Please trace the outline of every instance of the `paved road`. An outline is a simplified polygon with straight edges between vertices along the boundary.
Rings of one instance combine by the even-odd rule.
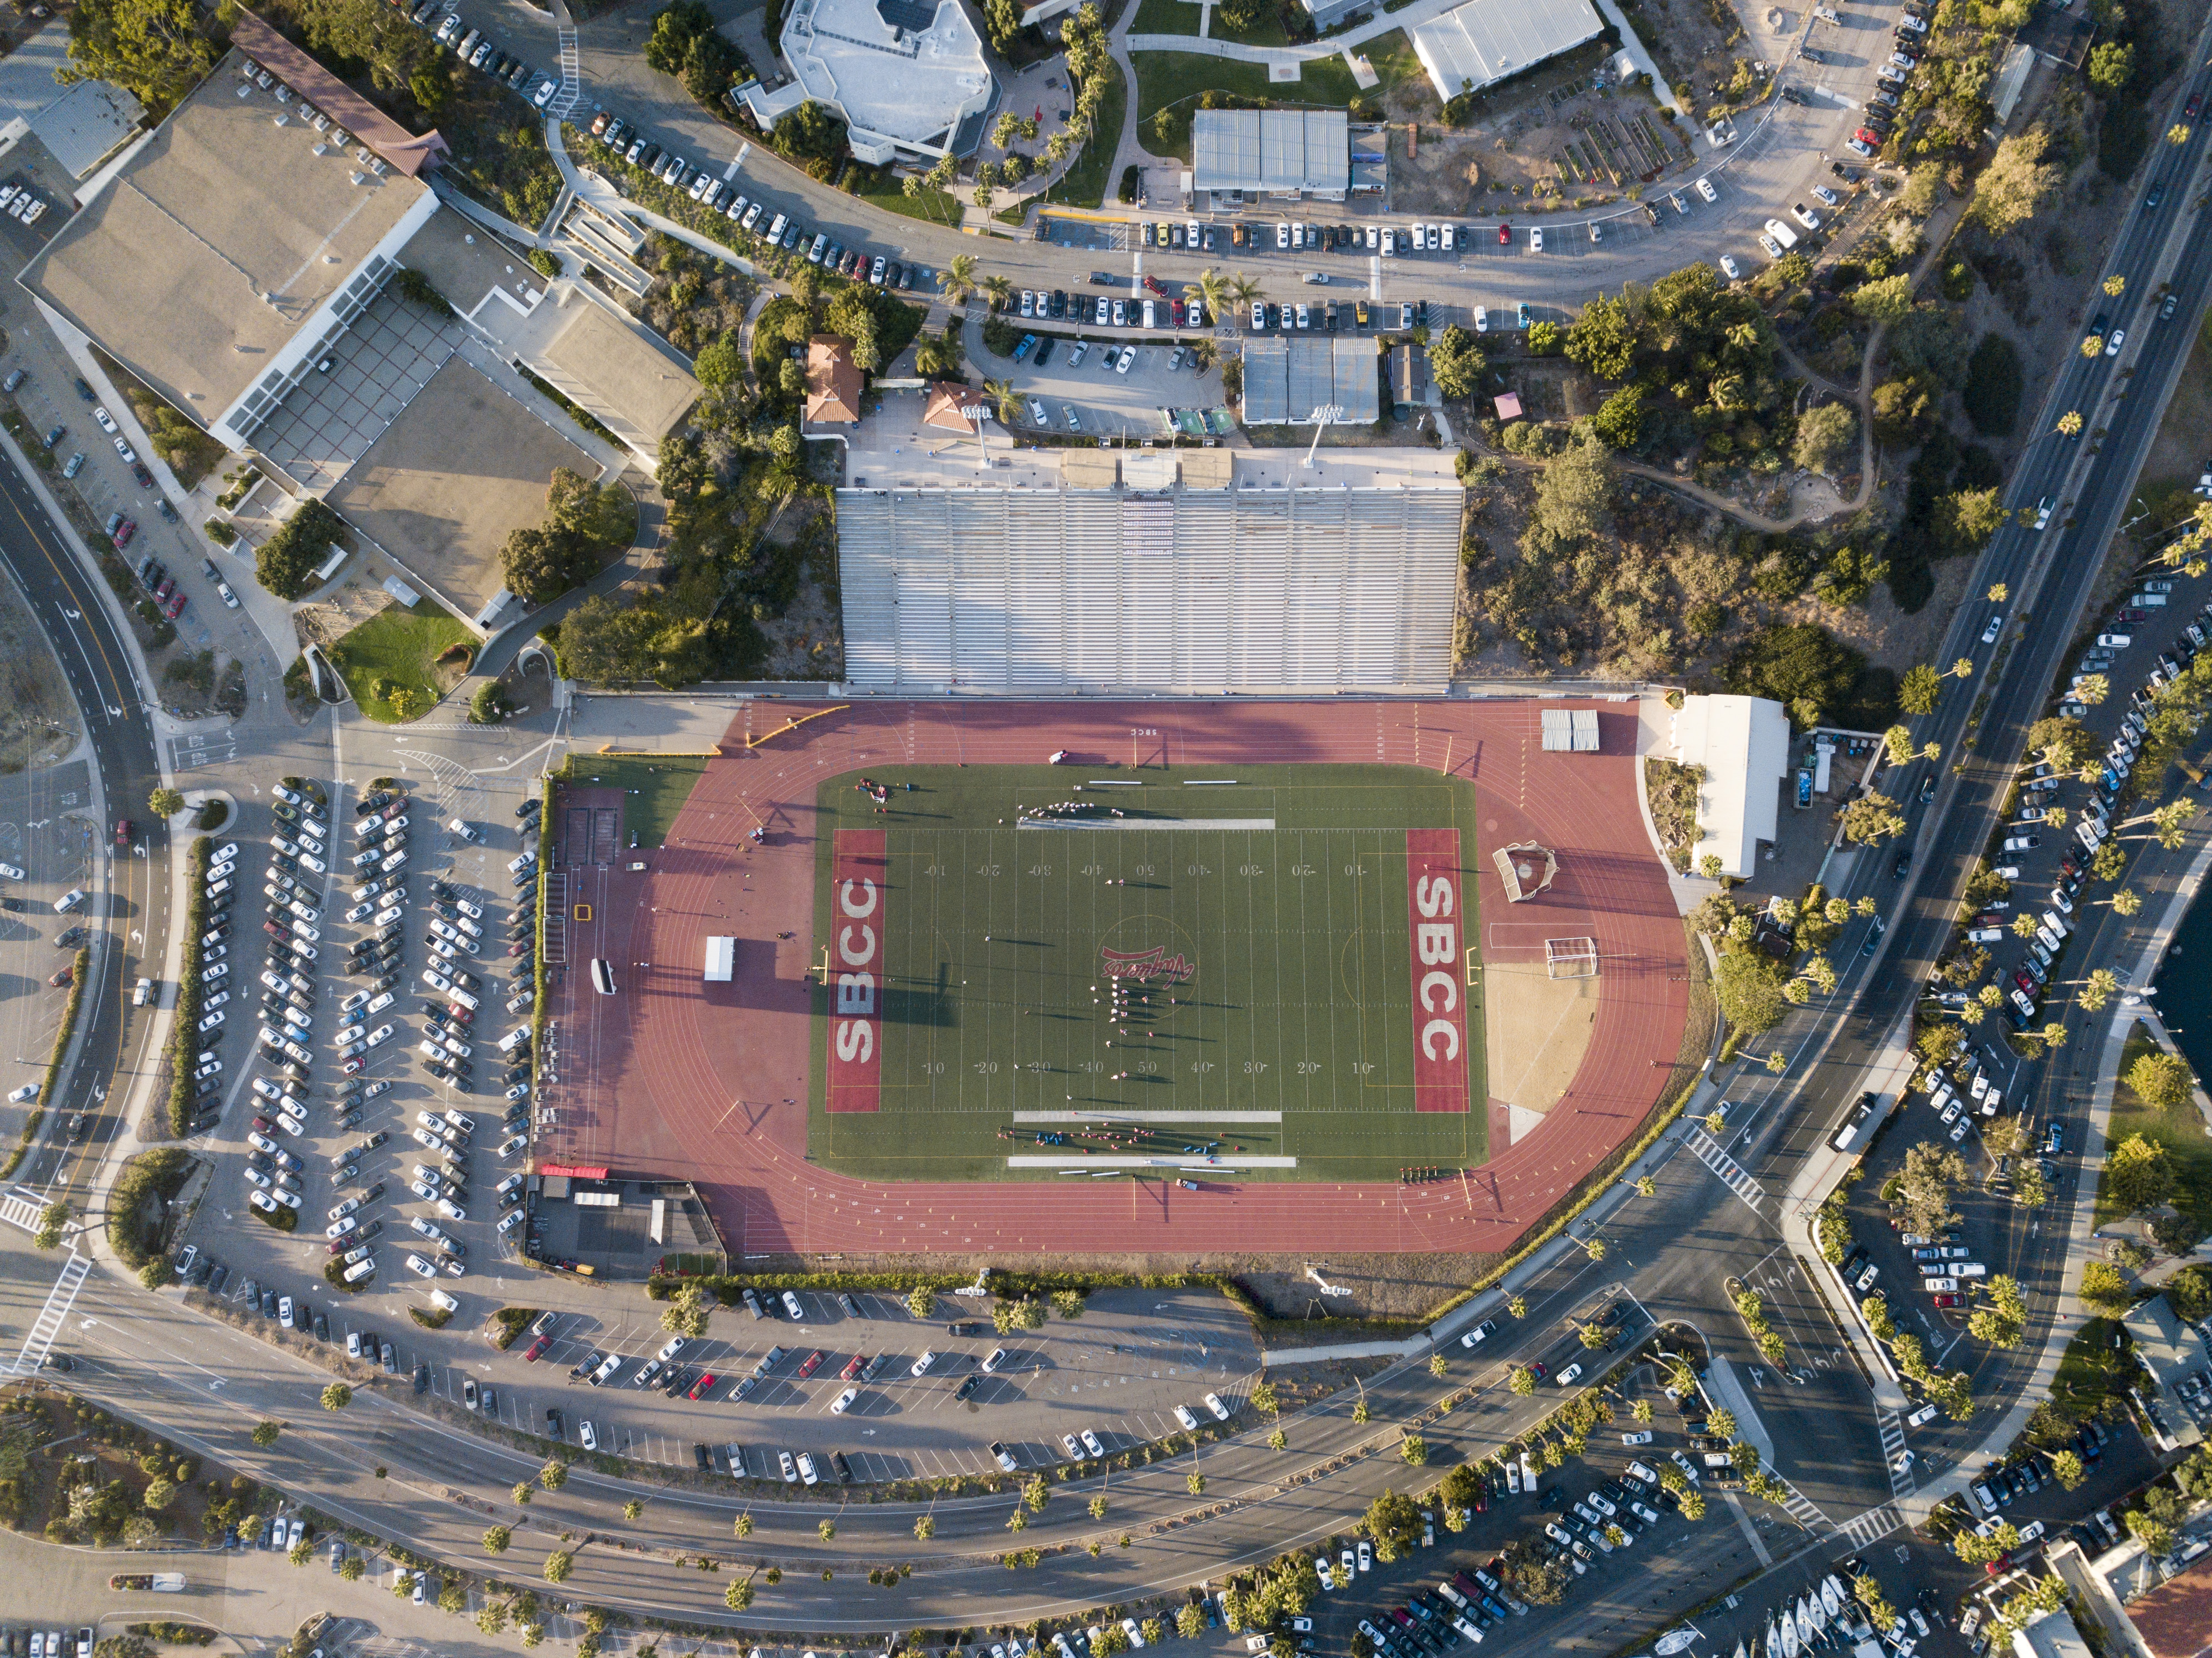
[[[134,1013],[129,993],[135,980],[164,956],[169,923],[167,872],[170,846],[165,825],[147,820],[144,801],[162,778],[130,652],[102,604],[94,581],[67,549],[64,536],[19,470],[0,466],[0,550],[47,632],[85,720],[94,777],[80,805],[52,802],[58,813],[80,812],[80,841],[56,840],[48,849],[58,865],[34,870],[41,894],[65,872],[91,895],[80,914],[101,936],[80,1006],[81,1058],[50,1107],[40,1149],[18,1176],[41,1190],[56,1193],[82,1182],[122,1124],[120,1114],[133,1076],[153,1060],[145,1042],[154,1025],[151,1009]],[[116,847],[112,820],[128,815],[136,825],[128,849]],[[84,1132],[72,1148],[67,1125],[80,1112],[88,1118]],[[58,920],[49,910],[39,926]]]
[[[1322,254],[1320,266],[1377,300],[1430,299],[1435,322],[1468,321],[1477,305],[1508,317],[1524,301],[1538,319],[1562,318],[1595,291],[1653,279],[1692,261],[1733,254],[1747,275],[1766,262],[1756,242],[1763,223],[1798,202],[1828,216],[1809,192],[1815,183],[1844,191],[1828,160],[1852,161],[1841,148],[1889,50],[1888,32],[1902,8],[1889,1],[1852,13],[1845,26],[1816,30],[1822,63],[1800,62],[1790,78],[1806,95],[1802,105],[1776,100],[1736,118],[1735,143],[1715,149],[1700,138],[1695,161],[1646,188],[1660,221],[1651,224],[1640,203],[1620,202],[1597,211],[1602,240],[1590,240],[1591,213],[1511,220],[1513,235],[1500,246],[1495,216],[1473,221],[1472,245],[1464,253],[1388,259]],[[584,90],[574,119],[586,125],[596,109],[607,108],[649,140],[720,174],[745,152],[732,176],[738,189],[845,245],[943,270],[957,254],[977,254],[983,274],[1004,274],[1017,288],[1079,289],[1102,267],[1128,278],[1149,272],[1176,294],[1205,267],[1248,270],[1275,301],[1311,298],[1299,279],[1318,256],[1273,250],[1273,213],[1241,215],[1270,232],[1265,250],[1231,252],[1226,243],[1230,216],[1196,215],[1221,232],[1212,255],[1131,246],[1126,225],[1091,228],[1074,219],[1054,219],[1054,240],[1007,234],[982,246],[955,228],[883,212],[807,176],[692,102],[675,81],[646,68],[641,48],[645,9],[627,7],[581,25],[579,45]],[[553,20],[520,0],[478,0],[462,9],[502,50],[540,65],[556,63]],[[1326,203],[1300,203],[1298,219],[1317,224],[1379,218]],[[1116,219],[1182,220],[1174,210],[1139,214],[1107,204]],[[599,148],[585,140],[572,152],[580,165],[597,167]],[[1709,204],[1692,186],[1698,178],[1711,182],[1716,199]],[[1546,251],[1534,253],[1527,232],[1542,227]],[[717,5],[717,16],[734,15],[739,6]],[[1668,192],[1680,193],[1683,211],[1672,208]]]

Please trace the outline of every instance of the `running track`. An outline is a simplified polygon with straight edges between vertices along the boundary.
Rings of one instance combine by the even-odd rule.
[[[1637,805],[1636,714],[1624,703],[1548,704],[1597,708],[1603,745],[1600,754],[1544,753],[1534,699],[1471,702],[867,703],[821,716],[746,750],[745,720],[780,726],[787,704],[753,704],[740,712],[659,853],[616,855],[612,867],[580,869],[564,847],[572,899],[592,902],[594,920],[570,927],[569,963],[605,955],[626,975],[618,997],[594,996],[582,971],[562,975],[552,990],[562,1078],[544,1100],[559,1119],[539,1133],[539,1162],[604,1163],[634,1178],[690,1178],[706,1196],[732,1255],[907,1252],[1248,1254],[1334,1251],[1492,1253],[1505,1250],[1638,1128],[1668,1078],[1686,1020],[1683,928]],[[1540,1126],[1467,1178],[1425,1185],[1216,1182],[1195,1194],[1162,1182],[881,1183],[830,1172],[806,1161],[817,785],[828,775],[897,763],[1036,763],[1057,748],[1094,764],[1130,759],[1133,726],[1158,732],[1141,744],[1146,762],[1215,767],[1245,762],[1394,762],[1443,769],[1478,785],[1481,845],[1476,858],[1487,951],[1497,923],[1532,924],[1520,940],[1589,933],[1599,940],[1603,990],[1587,1056],[1571,1086]],[[1536,839],[1559,852],[1559,878],[1533,902],[1508,906],[1488,853],[1497,844]],[[712,934],[738,938],[736,980],[703,983],[704,938]],[[1503,1108],[1492,1108],[1492,1145],[1504,1145]],[[769,831],[762,846],[745,839],[757,820]]]

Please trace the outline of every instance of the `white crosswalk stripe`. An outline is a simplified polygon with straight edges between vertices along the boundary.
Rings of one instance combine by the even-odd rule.
[[[21,1375],[41,1368],[73,1303],[76,1294],[92,1266],[88,1256],[72,1252],[11,1368],[14,1374]]]
[[[565,119],[574,110],[581,95],[580,67],[577,32],[572,27],[557,28],[561,73],[561,88],[549,105],[548,112],[557,118]]]
[[[1863,1548],[1900,1528],[1905,1523],[1902,1514],[1893,1503],[1868,1510],[1839,1527],[1840,1533],[1856,1547]]]
[[[39,1197],[19,1186],[0,1195],[0,1220],[28,1231],[36,1232],[46,1205]]]
[[[1756,1211],[1767,1195],[1763,1187],[1729,1157],[1702,1129],[1692,1127],[1685,1139],[1691,1151],[1745,1204]]]
[[[1890,1474],[1893,1497],[1900,1498],[1911,1495],[1917,1489],[1917,1480],[1903,1460],[1906,1438],[1902,1421],[1895,1412],[1884,1407],[1877,1407],[1877,1421],[1885,1461]]]

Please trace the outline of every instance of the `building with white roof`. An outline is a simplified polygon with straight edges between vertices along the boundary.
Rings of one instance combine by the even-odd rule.
[[[1599,36],[1604,26],[1589,0],[1468,0],[1462,4],[1408,31],[1413,46],[1441,99],[1448,100],[1520,75],[1549,58]]]
[[[1782,787],[1789,769],[1790,723],[1782,705],[1771,700],[1739,695],[1687,696],[1671,722],[1676,762],[1702,769],[1695,817],[1701,836],[1692,850],[1692,868],[1708,854],[1718,854],[1723,875],[1743,879],[1753,874],[1759,841],[1776,839]]]
[[[1202,192],[1343,201],[1347,195],[1351,175],[1350,120],[1346,110],[1199,110],[1194,112],[1191,189]]]
[[[958,0],[795,0],[784,22],[780,47],[794,78],[773,90],[750,82],[737,93],[764,129],[810,100],[830,108],[847,123],[848,145],[856,160],[880,167],[901,154],[927,159],[972,153],[999,97],[999,88],[985,60],[982,41]]]

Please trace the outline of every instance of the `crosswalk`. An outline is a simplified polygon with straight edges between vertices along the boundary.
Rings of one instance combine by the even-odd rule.
[[[1767,1195],[1763,1187],[1722,1150],[1702,1128],[1692,1127],[1684,1143],[1741,1200],[1756,1212]]]
[[[1897,1412],[1887,1407],[1877,1406],[1877,1421],[1885,1462],[1889,1471],[1893,1498],[1910,1497],[1917,1489],[1917,1480],[1903,1456],[1907,1442],[1902,1422]]]
[[[46,1205],[44,1199],[18,1186],[0,1195],[0,1221],[33,1233],[38,1230],[41,1216]]]
[[[1861,1514],[1838,1528],[1840,1533],[1856,1547],[1863,1549],[1902,1527],[1905,1522],[1900,1511],[1894,1503],[1886,1503]]]
[[[21,1375],[40,1369],[43,1364],[67,1316],[81,1284],[91,1269],[89,1256],[72,1252],[11,1367],[13,1374]]]
[[[577,31],[572,27],[560,27],[557,30],[561,72],[561,88],[549,106],[548,113],[556,118],[564,119],[573,112],[581,95],[580,67]]]

